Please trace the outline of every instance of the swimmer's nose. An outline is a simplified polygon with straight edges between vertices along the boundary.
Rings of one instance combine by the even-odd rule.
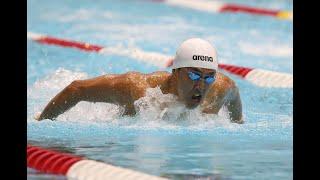
[[[205,80],[204,79],[200,79],[200,80],[196,82],[195,86],[195,90],[196,89],[202,92],[204,91],[206,86],[205,85]]]

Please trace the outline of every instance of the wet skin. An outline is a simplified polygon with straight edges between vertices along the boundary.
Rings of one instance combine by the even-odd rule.
[[[81,101],[114,103],[123,106],[125,109],[124,115],[135,115],[134,101],[144,96],[147,88],[154,88],[159,86],[163,94],[170,93],[176,95],[179,101],[183,102],[187,108],[193,108],[200,106],[204,113],[213,114],[217,114],[223,105],[227,107],[232,122],[243,123],[242,116],[242,107],[239,92],[233,80],[221,73],[211,69],[186,67],[173,70],[172,73],[161,71],[148,74],[144,74],[137,72],[130,72],[123,74],[111,74],[85,80],[78,80],[74,81],[54,97],[47,105],[40,115],[36,117],[37,120],[48,119],[54,119],[59,115],[63,113]],[[197,81],[191,80],[188,75],[190,71],[198,74],[202,77]],[[215,76],[215,81],[211,84],[205,83],[204,77]]]

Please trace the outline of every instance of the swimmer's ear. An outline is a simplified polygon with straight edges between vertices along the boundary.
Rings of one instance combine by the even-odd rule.
[[[178,73],[178,72],[180,68],[176,68],[178,69],[172,69],[172,74],[174,74]]]

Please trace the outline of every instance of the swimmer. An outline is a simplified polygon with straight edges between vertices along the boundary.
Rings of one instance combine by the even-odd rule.
[[[50,119],[54,120],[58,116],[71,108],[81,101],[114,103],[124,107],[125,110],[123,115],[136,115],[134,102],[146,94],[146,89],[151,88],[160,87],[163,94],[173,94],[177,96],[178,101],[184,103],[187,108],[191,109],[200,106],[202,113],[217,114],[223,106],[227,107],[230,116],[231,122],[239,123],[243,123],[242,112],[242,106],[239,91],[234,81],[225,75],[218,71],[218,63],[216,49],[208,42],[198,38],[193,38],[185,41],[180,45],[172,62],[172,73],[161,71],[145,74],[137,72],[130,72],[123,74],[109,74],[85,80],[76,80],[66,87],[51,100],[40,114],[36,118],[37,120]]]

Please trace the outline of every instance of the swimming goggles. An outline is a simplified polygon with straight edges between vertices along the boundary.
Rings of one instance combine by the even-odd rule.
[[[201,75],[198,73],[189,71],[188,74],[189,78],[193,81],[199,81],[201,79]],[[207,84],[211,84],[215,81],[215,77],[213,76],[208,76],[204,77],[204,79]]]

